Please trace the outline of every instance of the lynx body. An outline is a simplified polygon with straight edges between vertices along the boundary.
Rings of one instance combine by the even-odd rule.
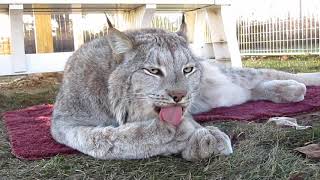
[[[190,160],[195,160],[208,157],[214,153],[227,155],[233,153],[229,137],[215,127],[203,127],[194,121],[190,114],[206,111],[214,107],[235,105],[250,100],[266,99],[281,103],[302,100],[306,90],[306,80],[296,75],[269,70],[239,69],[228,68],[204,61],[194,56],[190,50],[185,35],[185,26],[183,23],[178,33],[173,33],[158,29],[145,29],[133,31],[121,32],[112,27],[108,35],[85,44],[70,57],[66,65],[62,85],[56,99],[54,108],[51,132],[55,140],[96,158],[103,159],[137,159],[146,158],[157,155],[165,155],[181,153],[183,158]]]

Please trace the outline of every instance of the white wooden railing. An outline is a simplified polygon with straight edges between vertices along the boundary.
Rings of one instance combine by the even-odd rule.
[[[82,11],[89,12],[108,11],[108,10],[116,12],[122,23],[115,25],[121,30],[126,29],[143,28],[152,26],[152,20],[156,12],[184,12],[185,14],[187,23],[189,27],[188,35],[193,43],[193,47],[196,51],[204,47],[198,40],[198,34],[205,34],[206,28],[199,28],[206,24],[211,38],[211,47],[214,52],[215,60],[223,62],[229,62],[234,66],[241,67],[241,62],[236,35],[236,25],[230,4],[230,0],[186,0],[182,1],[178,0],[135,0],[119,0],[115,2],[114,0],[57,0],[53,1],[49,0],[2,0],[0,3],[0,8],[9,5],[7,9],[10,21],[11,37],[11,55],[0,55],[0,75],[9,75],[30,73],[59,71],[63,70],[65,62],[72,52],[58,53],[46,53],[26,54],[24,47],[23,16],[24,12],[58,12],[62,10],[67,10],[72,12],[72,16],[76,19],[81,19],[82,15]],[[81,29],[81,23],[74,22],[73,27],[74,47],[77,48],[84,42],[83,33]],[[40,8],[43,4],[45,8]]]

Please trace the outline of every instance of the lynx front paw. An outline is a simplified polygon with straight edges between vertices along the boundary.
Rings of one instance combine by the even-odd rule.
[[[232,144],[231,146],[231,141],[228,135],[221,131],[216,127],[212,126],[208,126],[206,127],[215,138],[216,140],[214,151],[215,154],[224,155],[229,155],[233,153]]]
[[[231,141],[227,135],[219,130],[218,128],[212,127],[209,127],[205,128],[201,128],[196,130],[194,134],[190,138],[186,148],[182,153],[183,158],[187,159],[188,160],[195,160],[207,158],[214,153],[215,154],[219,154],[228,155],[232,153]]]

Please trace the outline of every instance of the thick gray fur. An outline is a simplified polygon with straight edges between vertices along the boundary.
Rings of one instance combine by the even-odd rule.
[[[55,140],[66,145],[99,159],[139,159],[159,155],[164,155],[181,153],[183,158],[190,160],[195,160],[208,157],[212,154],[231,154],[232,150],[229,137],[218,129],[214,127],[202,127],[191,118],[190,112],[201,112],[217,106],[225,106],[225,104],[208,104],[207,99],[211,92],[222,93],[218,89],[236,86],[246,90],[250,93],[250,97],[244,100],[257,99],[267,99],[268,94],[259,87],[269,80],[268,71],[238,70],[225,68],[203,61],[194,56],[190,50],[183,30],[177,33],[173,33],[158,29],[146,29],[122,32],[110,27],[109,35],[92,41],[84,45],[70,57],[65,67],[63,83],[55,102],[51,132]],[[176,105],[183,106],[186,110],[184,114],[182,123],[177,127],[160,120],[154,108]],[[186,96],[176,104],[167,92],[175,90],[183,90],[187,92]],[[162,71],[162,75],[152,75],[147,70],[151,68],[156,68]],[[187,74],[182,71],[186,67],[194,67],[193,71]],[[245,101],[233,102],[228,104],[237,104]],[[216,93],[210,98],[214,102]],[[258,76],[260,80],[254,81]],[[261,78],[264,73],[266,78]],[[227,83],[224,85],[221,79]]]
[[[183,36],[158,29],[147,29],[135,31],[121,32],[115,29],[111,28],[109,35],[85,44],[70,57],[65,68],[63,82],[55,103],[51,130],[54,140],[97,158],[104,159],[134,159],[145,158],[156,155],[164,155],[176,153],[182,153],[183,157],[189,160],[209,157],[213,153],[231,154],[232,150],[228,136],[223,133],[216,128],[204,128],[192,120],[191,116],[185,113],[183,122],[179,127],[160,121],[158,115],[154,110],[154,106],[160,107],[176,105],[167,92],[173,90],[184,90],[188,92],[185,98],[177,104],[186,108],[199,90],[202,68],[198,60],[190,51],[186,40]],[[147,74],[145,69],[158,68],[162,70],[163,76],[158,76]],[[186,76],[183,72],[185,66],[194,66],[194,71]]]

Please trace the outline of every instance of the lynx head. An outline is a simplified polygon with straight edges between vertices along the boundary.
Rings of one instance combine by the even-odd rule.
[[[122,61],[119,66],[112,74],[110,80],[110,91],[114,91],[111,96],[120,98],[122,103],[113,102],[116,113],[117,120],[123,123],[124,115],[125,110],[130,117],[146,118],[150,118],[158,116],[162,120],[166,121],[171,124],[176,125],[181,123],[182,116],[188,107],[192,99],[196,94],[198,90],[202,70],[197,58],[193,54],[189,48],[186,36],[186,25],[183,18],[182,24],[179,31],[174,33],[159,29],[145,29],[123,33],[111,27],[108,38],[111,48],[116,56],[121,57]],[[126,104],[125,108],[118,104]]]

